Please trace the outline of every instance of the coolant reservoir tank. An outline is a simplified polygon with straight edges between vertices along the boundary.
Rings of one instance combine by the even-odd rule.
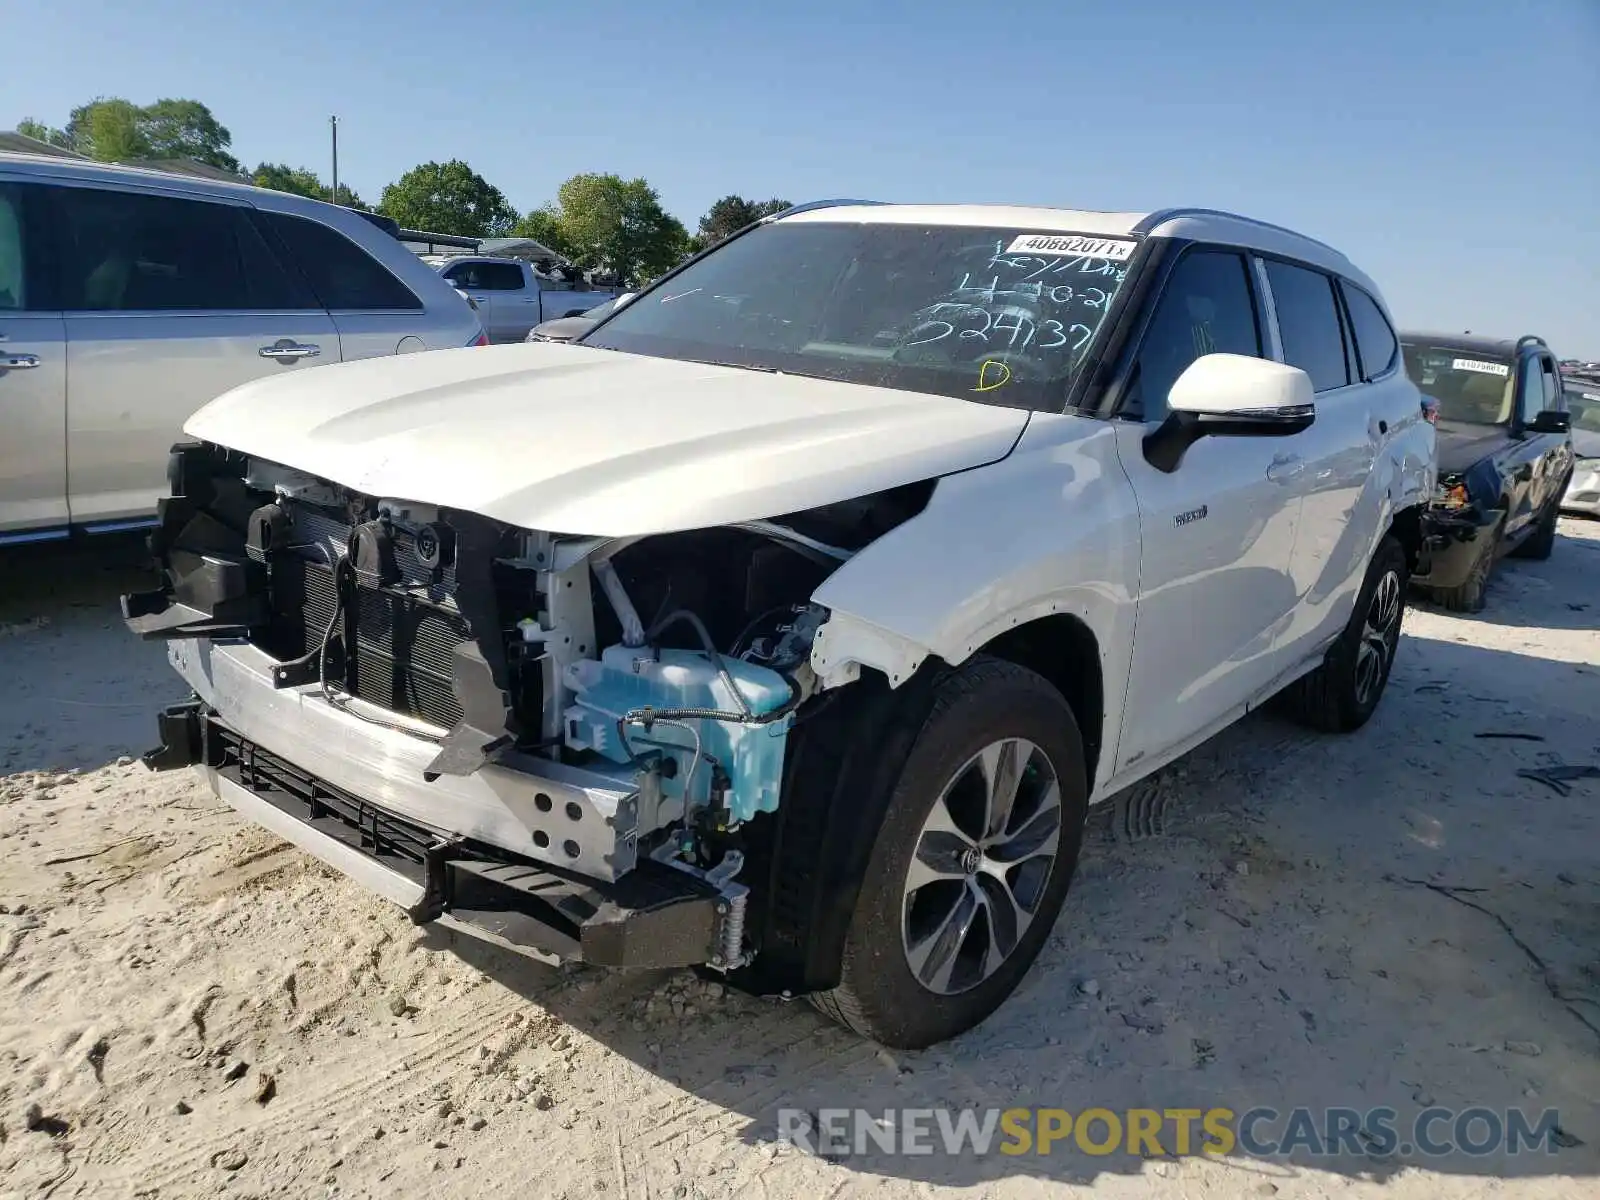
[[[692,776],[690,805],[707,802],[713,773],[706,755],[722,766],[730,781],[728,800],[731,819],[743,821],[758,812],[776,810],[790,714],[763,726],[710,718],[667,718],[676,724],[656,722],[647,732],[641,723],[628,723],[626,747],[616,725],[629,713],[646,708],[656,710],[707,709],[738,714],[742,708],[708,655],[699,651],[661,650],[613,645],[604,649],[599,660],[584,660],[568,665],[564,678],[576,701],[565,712],[566,743],[572,749],[594,751],[620,764],[651,749],[660,749],[678,760],[677,773],[662,785],[666,794],[682,796],[683,784]],[[780,708],[792,695],[787,680],[777,672],[735,659],[722,660],[750,711],[760,716]]]

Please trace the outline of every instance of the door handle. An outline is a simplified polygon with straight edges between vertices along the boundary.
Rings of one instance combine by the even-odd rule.
[[[1275,456],[1267,471],[1267,477],[1274,482],[1285,483],[1299,476],[1305,469],[1304,460],[1298,455],[1291,454]]]
[[[272,345],[259,347],[259,357],[280,361],[291,361],[320,356],[320,346],[312,344],[300,344],[287,339],[283,339]]]
[[[14,354],[12,355],[0,355],[0,371],[9,370],[32,369],[41,366],[41,359],[35,354]]]

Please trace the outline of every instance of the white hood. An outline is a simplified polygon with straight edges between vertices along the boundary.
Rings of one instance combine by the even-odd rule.
[[[570,345],[534,343],[430,352],[327,366],[247,384],[214,400],[187,421],[186,434],[337,482],[360,492],[471,511],[527,529],[608,537],[657,533],[777,516],[996,461],[1008,454],[1027,422],[1026,411],[930,395],[640,356]]]

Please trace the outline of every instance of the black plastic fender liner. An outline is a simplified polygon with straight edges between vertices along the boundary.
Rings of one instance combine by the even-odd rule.
[[[777,813],[760,815],[745,827],[747,864],[739,879],[751,888],[747,929],[759,951],[751,965],[729,974],[729,983],[757,994],[802,994],[837,986],[849,926],[874,846],[906,760],[933,707],[936,684],[950,669],[933,659],[912,678],[894,690],[876,671],[822,699],[812,716],[803,713],[790,733],[782,797]]]

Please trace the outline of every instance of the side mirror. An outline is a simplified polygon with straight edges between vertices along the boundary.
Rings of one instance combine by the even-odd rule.
[[[1571,431],[1571,412],[1548,410],[1544,410],[1537,414],[1533,420],[1526,427],[1529,432],[1538,433],[1565,434]]]
[[[1168,473],[1176,470],[1188,448],[1205,436],[1288,436],[1309,428],[1315,420],[1314,388],[1308,375],[1301,369],[1266,359],[1216,352],[1194,360],[1174,382],[1168,394],[1169,417],[1143,440],[1146,460],[1154,467]]]

